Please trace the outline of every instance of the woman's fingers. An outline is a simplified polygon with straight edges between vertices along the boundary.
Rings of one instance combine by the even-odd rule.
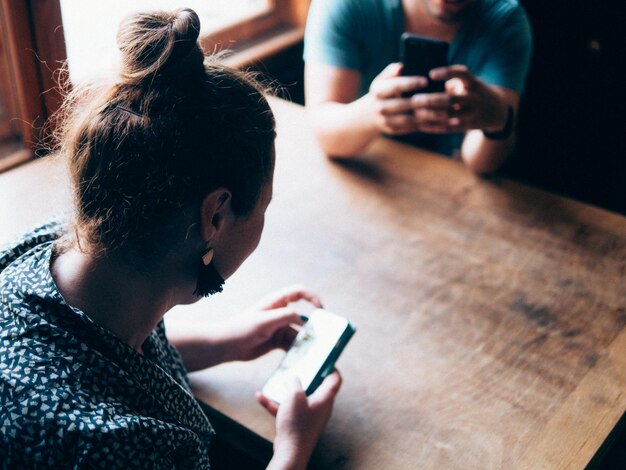
[[[265,297],[257,304],[256,308],[263,310],[269,310],[282,307],[286,307],[289,303],[296,302],[300,300],[306,300],[320,309],[322,305],[318,296],[308,289],[300,285],[293,285],[270,294]]]
[[[258,316],[259,326],[266,331],[274,331],[294,324],[301,325],[305,322],[299,313],[295,312],[292,308],[286,307],[283,307],[274,309],[258,312]]]
[[[276,339],[276,346],[286,351],[290,348],[294,341],[298,333],[298,331],[291,327],[284,329],[280,331]]]
[[[342,384],[342,378],[339,372],[335,369],[331,374],[326,377],[322,383],[317,389],[309,398],[309,402],[312,407],[326,404],[333,401],[337,394]]]
[[[263,395],[261,392],[257,391],[255,394],[255,397],[260,404],[271,414],[276,417],[278,410],[278,405],[274,402]]]

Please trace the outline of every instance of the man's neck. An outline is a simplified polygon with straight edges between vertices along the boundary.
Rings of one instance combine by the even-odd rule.
[[[452,42],[461,26],[461,22],[449,23],[440,20],[434,17],[426,10],[422,0],[403,0],[402,5],[404,17],[404,23],[405,31],[418,35],[441,40],[448,42]]]

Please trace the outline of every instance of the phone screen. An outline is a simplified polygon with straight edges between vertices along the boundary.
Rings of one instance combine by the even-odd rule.
[[[309,314],[309,319],[301,328],[292,345],[283,358],[278,367],[263,387],[262,394],[279,404],[283,401],[286,391],[286,379],[291,375],[298,377],[307,395],[311,394],[328,374],[332,372],[335,363],[339,355],[355,331],[354,327],[345,318],[321,309],[315,309]]]
[[[449,45],[447,42],[415,35],[407,33],[403,33],[401,37],[401,60],[403,64],[402,75],[407,76],[422,76],[428,78],[428,83],[427,87],[417,90],[418,93],[444,92],[444,82],[431,80],[428,75],[432,69],[448,65],[447,57]],[[409,96],[413,94],[412,91],[404,96]]]

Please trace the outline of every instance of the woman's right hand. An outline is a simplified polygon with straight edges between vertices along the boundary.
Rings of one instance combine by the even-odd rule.
[[[294,377],[287,397],[280,406],[261,394],[257,392],[257,401],[276,417],[276,435],[274,445],[274,456],[267,469],[287,469],[291,470],[305,469],[316,444],[331,415],[334,401],[342,382],[339,372],[335,370],[322,383],[314,393],[307,397],[298,379]]]

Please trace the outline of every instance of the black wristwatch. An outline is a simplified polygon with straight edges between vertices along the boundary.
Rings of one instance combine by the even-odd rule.
[[[514,112],[513,108],[509,104],[507,111],[507,116],[506,121],[504,127],[500,131],[492,132],[482,131],[485,137],[491,140],[506,140],[512,133],[514,129]]]

